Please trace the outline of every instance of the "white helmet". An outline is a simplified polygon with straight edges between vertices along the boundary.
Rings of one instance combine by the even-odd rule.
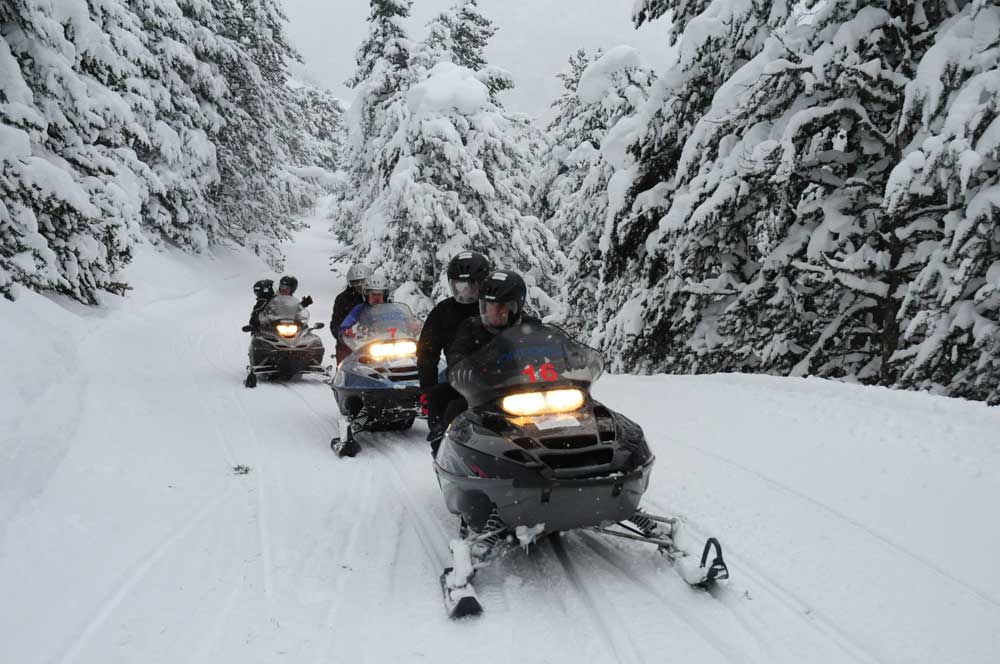
[[[385,276],[378,274],[373,274],[366,279],[363,289],[363,293],[367,297],[368,293],[372,291],[381,291],[387,300],[390,293],[391,287],[389,280]]]
[[[348,282],[353,282],[367,279],[372,273],[372,269],[367,265],[360,263],[356,263],[351,266],[347,272],[346,278]]]

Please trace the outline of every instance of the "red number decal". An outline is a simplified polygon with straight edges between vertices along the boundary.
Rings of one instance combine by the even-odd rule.
[[[540,374],[543,381],[550,382],[557,381],[559,377],[558,373],[552,363],[545,363],[540,368]]]
[[[395,338],[396,334],[398,328],[393,327],[391,328],[387,328],[387,330],[390,334],[393,339]]]
[[[529,365],[520,373],[527,375],[532,383],[536,382],[537,380],[535,373],[534,366]]]

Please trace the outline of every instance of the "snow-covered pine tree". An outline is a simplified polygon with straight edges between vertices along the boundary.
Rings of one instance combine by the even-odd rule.
[[[1000,404],[1000,39],[1000,7],[990,2],[971,2],[939,29],[906,90],[905,118],[923,129],[905,159],[893,171],[887,203],[888,212],[906,214],[921,224],[925,237],[929,230],[933,241],[923,244],[933,248],[921,272],[910,286],[902,307],[903,320],[908,320],[904,343],[894,361],[903,371],[901,385]]]
[[[490,91],[492,101],[500,105],[499,92],[513,88],[513,79],[508,71],[488,65],[483,52],[489,40],[498,29],[479,9],[477,0],[459,0],[456,4],[437,14],[427,25],[427,36],[414,46],[410,59],[409,68],[414,80],[419,80],[438,63],[444,61],[451,62],[475,71],[478,77]]]
[[[567,68],[557,74],[563,85],[563,91],[551,105],[555,110],[555,116],[546,128],[547,158],[540,160],[538,172],[532,178],[532,202],[534,212],[554,232],[560,240],[564,240],[552,222],[556,211],[565,207],[564,200],[569,198],[578,190],[584,176],[583,171],[566,162],[568,158],[582,144],[589,141],[580,123],[574,121],[581,111],[581,103],[577,95],[577,87],[582,73],[591,62],[602,54],[601,49],[591,56],[583,49],[579,49],[568,58]]]
[[[594,59],[588,59],[582,51],[570,58],[570,70],[562,76],[567,92],[557,101],[559,112],[549,127],[553,148],[545,169],[556,169],[556,176],[550,179],[542,170],[542,181],[549,180],[542,208],[550,211],[544,222],[556,235],[567,254],[569,267],[563,281],[563,300],[569,309],[564,324],[575,333],[588,335],[598,323],[593,314],[600,300],[600,270],[603,263],[600,241],[607,222],[609,183],[614,174],[614,167],[605,157],[601,150],[609,129],[621,119],[630,115],[645,101],[653,78],[652,72],[641,64],[638,52],[629,47],[619,46],[604,54],[599,52]]]
[[[758,54],[771,30],[783,24],[790,10],[786,2],[711,0],[639,0],[632,13],[637,25],[671,11],[674,40],[683,28],[686,37],[680,42],[677,62],[654,82],[648,99],[633,116],[624,117],[610,132],[616,173],[609,184],[609,214],[615,215],[601,239],[604,258],[600,307],[596,318],[605,326],[595,333],[594,342],[600,344],[616,369],[682,369],[676,362],[675,349],[692,336],[688,319],[673,320],[664,312],[677,312],[677,303],[666,305],[667,292],[653,288],[671,269],[662,253],[649,253],[646,242],[656,231],[671,202],[677,165],[686,141],[696,123],[708,109],[717,90],[740,67]]]
[[[213,192],[222,232],[239,243],[250,247],[277,267],[282,261],[277,242],[289,238],[289,232],[295,228],[294,215],[306,201],[302,191],[296,189],[297,181],[286,171],[288,120],[284,112],[290,96],[286,83],[288,76],[288,62],[298,56],[284,35],[284,24],[287,20],[276,0],[213,0],[221,35],[239,47],[231,50],[226,58],[216,63],[227,85],[227,106],[223,115],[225,123],[216,139],[220,180]]]
[[[218,35],[214,8],[199,0],[126,0],[124,6],[136,17],[133,29],[116,33],[113,26],[105,25],[123,56],[139,64],[140,75],[116,81],[121,94],[127,99],[144,131],[133,144],[137,156],[149,169],[151,181],[143,201],[142,224],[154,241],[161,237],[186,248],[201,251],[210,243],[218,240],[217,213],[208,196],[219,179],[213,138],[225,123],[220,111],[225,110],[227,87],[219,81],[212,63],[220,61],[234,45]]]
[[[557,242],[536,217],[529,215],[528,180],[535,164],[527,140],[532,136],[520,118],[511,116],[493,102],[488,88],[473,71],[449,62],[440,62],[406,93],[404,110],[398,114],[406,119],[390,142],[388,154],[396,158],[389,183],[366,213],[356,247],[365,262],[384,266],[387,275],[398,282],[414,281],[425,296],[442,297],[448,289],[442,272],[450,257],[464,249],[476,249],[490,255],[496,265],[520,271],[529,284],[529,296],[536,311],[549,314],[556,305],[547,297],[562,258]]]
[[[941,202],[931,197],[908,209],[898,203],[894,170],[911,162],[915,137],[928,130],[902,115],[906,88],[933,36],[952,12],[938,3],[925,2],[920,7],[907,2],[862,3],[847,1],[825,3],[808,22],[773,37],[759,57],[736,73],[726,88],[740,91],[739,101],[720,90],[716,103],[688,141],[677,178],[684,186],[675,198],[661,243],[684,282],[677,290],[686,300],[685,316],[696,323],[696,337],[686,343],[700,352],[701,368],[752,370],[842,377],[891,384],[896,377],[890,360],[900,341],[900,301],[926,255],[928,231]],[[724,248],[733,265],[725,265],[701,248],[711,243]]]
[[[343,166],[347,179],[331,218],[333,232],[344,244],[351,245],[359,235],[363,217],[387,183],[397,157],[386,144],[396,132],[402,118],[395,116],[406,107],[399,101],[412,81],[409,66],[411,43],[402,25],[403,20],[409,16],[410,0],[371,0],[368,35],[357,51],[357,68],[346,84],[355,90],[355,96],[346,116],[347,134]]]
[[[344,108],[340,100],[330,91],[296,81],[290,88],[291,101],[289,112],[292,119],[292,127],[296,130],[290,141],[289,148],[293,158],[292,164],[300,166],[321,168],[331,174],[338,169],[345,139]]]
[[[92,20],[85,0],[67,0],[55,3],[32,0],[3,0],[0,6],[0,191],[0,292],[10,298],[15,281],[36,289],[58,290],[85,302],[95,302],[97,291],[111,287],[114,272],[129,260],[132,241],[139,231],[141,192],[135,154],[128,146],[141,130],[128,104],[101,81],[135,74],[135,66],[119,57],[103,28]],[[119,12],[116,2],[108,2],[107,11]]]

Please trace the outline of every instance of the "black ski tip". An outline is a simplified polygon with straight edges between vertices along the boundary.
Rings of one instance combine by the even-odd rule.
[[[455,620],[467,617],[482,615],[483,611],[481,604],[474,597],[464,597],[459,600],[454,609],[450,614],[450,618]]]
[[[440,580],[447,612],[450,619],[456,620],[468,617],[477,616],[482,614],[483,610],[482,606],[476,597],[473,591],[468,594],[463,594],[456,598],[447,584],[447,577],[453,568],[449,567],[444,570],[440,577]]]

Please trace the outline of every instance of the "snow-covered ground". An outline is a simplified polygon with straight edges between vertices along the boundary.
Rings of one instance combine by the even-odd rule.
[[[696,377],[604,377],[596,394],[641,423],[659,458],[646,503],[649,511],[684,514],[689,535],[720,537],[734,578],[711,595],[689,589],[665,560],[643,545],[577,533],[518,554],[476,578],[486,615],[455,623],[445,618],[438,582],[456,526],[439,497],[422,423],[407,435],[380,434],[356,459],[337,460],[328,449],[337,410],[330,390],[316,379],[243,388],[247,336],[240,332],[252,305],[251,284],[269,271],[244,253],[217,251],[214,260],[146,250],[124,275],[136,290],[101,309],[85,309],[61,299],[26,294],[15,304],[0,300],[8,357],[0,400],[0,662],[40,662],[470,662],[934,662],[991,663],[1000,661],[1000,526],[1000,409],[942,398],[809,380],[727,375]],[[326,321],[341,280],[326,268],[332,244],[319,220],[289,248],[289,269],[314,298],[313,319]]]

